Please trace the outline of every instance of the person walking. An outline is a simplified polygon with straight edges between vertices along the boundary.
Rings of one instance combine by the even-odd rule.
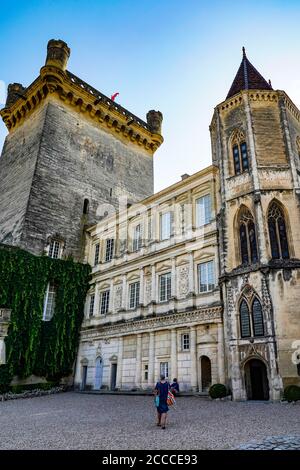
[[[175,379],[174,377],[173,382],[170,387],[171,387],[171,391],[175,397],[176,396],[178,395],[180,390],[179,389],[179,384],[176,377]]]
[[[165,375],[161,374],[159,383],[158,381],[155,387],[155,395],[160,397],[159,398],[159,404],[157,407],[157,426],[161,426],[162,429],[165,429],[166,425],[166,421],[168,409],[167,400],[168,392],[170,387],[169,383],[165,380]]]

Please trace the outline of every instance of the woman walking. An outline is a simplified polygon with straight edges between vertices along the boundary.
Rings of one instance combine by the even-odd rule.
[[[166,420],[168,409],[167,400],[168,392],[170,387],[168,382],[165,380],[165,376],[161,374],[160,378],[160,382],[157,383],[155,388],[155,392],[156,396],[159,396],[159,404],[157,407],[157,416],[158,420],[157,422],[157,426],[161,426],[162,429],[165,429],[166,424]]]

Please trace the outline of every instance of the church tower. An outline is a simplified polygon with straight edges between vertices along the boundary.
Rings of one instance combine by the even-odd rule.
[[[126,197],[129,203],[137,202],[153,193],[153,154],[163,141],[161,134],[162,113],[151,110],[145,122],[68,71],[66,67],[71,52],[66,43],[60,40],[49,40],[46,62],[36,80],[26,88],[17,83],[9,85],[6,106],[0,113],[9,131],[0,160],[0,243],[18,246],[39,255],[45,252],[54,257],[70,255],[80,260],[83,252],[83,235],[85,227],[96,222],[111,207],[117,209],[120,197]]]
[[[219,232],[220,282],[224,305],[224,320],[227,367],[227,372],[234,399],[280,399],[284,387],[290,384],[300,384],[300,367],[295,358],[296,340],[300,339],[299,305],[300,293],[300,209],[299,205],[300,183],[300,112],[284,91],[274,90],[249,61],[243,48],[242,61],[225,101],[216,106],[210,128],[211,135],[213,162],[220,170],[221,205],[218,217]]]

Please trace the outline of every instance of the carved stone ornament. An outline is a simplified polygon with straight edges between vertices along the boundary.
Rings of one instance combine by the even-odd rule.
[[[180,297],[184,297],[188,294],[189,288],[189,277],[188,279],[189,267],[187,266],[182,266],[179,268],[178,285],[179,295]]]
[[[87,329],[82,331],[82,337],[83,341],[90,341],[92,338],[99,337],[103,338],[108,337],[113,337],[117,335],[121,335],[134,334],[143,331],[150,331],[167,327],[185,326],[191,323],[203,324],[211,322],[221,322],[222,318],[222,307],[220,306],[203,308],[193,311],[160,316],[156,317],[133,321],[129,321],[125,323],[120,323],[104,326],[101,328],[101,332],[93,331]]]
[[[114,306],[115,309],[117,310],[121,309],[122,305],[122,284],[119,284],[115,286]]]

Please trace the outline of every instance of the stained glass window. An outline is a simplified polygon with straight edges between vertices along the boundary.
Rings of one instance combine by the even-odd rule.
[[[252,305],[252,310],[253,330],[253,336],[263,336],[264,334],[264,330],[263,317],[261,304],[257,298],[255,298]]]
[[[289,251],[285,220],[284,215],[282,210],[276,202],[273,202],[270,206],[268,213],[268,223],[269,233],[271,248],[272,258],[275,259],[281,259],[279,258],[288,259],[289,257]]]
[[[256,234],[254,221],[251,212],[245,207],[241,210],[239,219],[240,227],[239,226],[240,234],[240,246],[241,252],[242,264],[255,263],[258,259],[257,245],[256,238]]]
[[[249,309],[247,304],[245,300],[243,300],[240,305],[240,318],[241,336],[242,338],[251,336],[250,321]]]

